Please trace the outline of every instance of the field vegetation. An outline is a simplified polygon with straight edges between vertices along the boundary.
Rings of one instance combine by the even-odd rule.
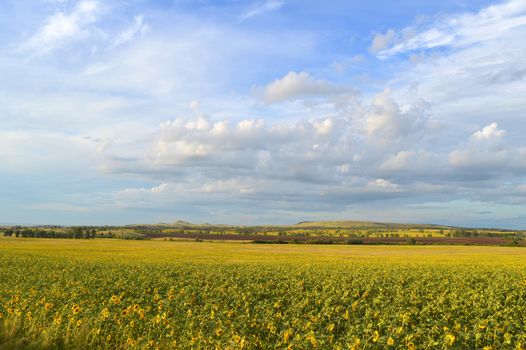
[[[362,221],[338,221],[302,222],[295,225],[284,226],[237,226],[227,225],[193,224],[181,220],[171,224],[113,226],[78,226],[74,227],[50,226],[20,227],[22,226],[0,227],[0,234],[7,236],[30,238],[74,238],[81,239],[104,238],[137,239],[167,239],[171,238],[184,239],[222,240],[275,241],[283,243],[334,243],[363,244],[374,243],[405,244],[415,238],[417,243],[423,243],[427,244],[440,243],[477,244],[476,239],[481,239],[478,244],[525,244],[526,232],[519,230],[510,230],[486,228],[466,228],[437,225],[417,224],[382,223]],[[470,240],[454,241],[459,238]],[[495,240],[488,240],[488,238],[498,238]]]
[[[448,349],[452,348],[489,349],[524,349],[526,344],[526,249],[514,247],[293,245],[261,245],[238,243],[98,239],[86,240],[34,239],[7,237],[0,239],[0,349],[42,348],[159,349],[181,348],[211,349]]]

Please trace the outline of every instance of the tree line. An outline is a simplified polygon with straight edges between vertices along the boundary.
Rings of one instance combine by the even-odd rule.
[[[85,227],[73,227],[65,229],[58,231],[59,230],[54,230],[35,228],[12,228],[3,230],[4,236],[11,237],[36,238],[59,238],[82,239],[94,239],[97,235],[97,231],[95,228]]]

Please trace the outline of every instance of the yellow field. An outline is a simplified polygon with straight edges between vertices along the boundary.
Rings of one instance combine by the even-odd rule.
[[[104,349],[187,348],[249,349],[372,348],[431,348],[522,348],[526,341],[526,249],[506,247],[422,246],[366,246],[272,245],[169,241],[73,240],[0,238],[0,348],[100,348]]]
[[[433,245],[423,246],[361,245],[357,246],[335,245],[290,245],[256,244],[232,242],[204,242],[155,240],[147,241],[108,239],[85,240],[4,238],[0,237],[0,250],[5,254],[21,254],[36,255],[44,257],[71,258],[84,260],[132,262],[142,261],[150,263],[173,262],[245,263],[274,262],[295,264],[336,263],[344,263],[357,259],[362,262],[376,262],[381,261],[389,263],[417,262],[424,264],[434,264],[438,262],[490,264],[517,264],[526,268],[526,249],[511,247],[479,246],[447,246]]]

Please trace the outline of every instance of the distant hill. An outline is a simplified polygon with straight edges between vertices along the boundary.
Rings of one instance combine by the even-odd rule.
[[[294,225],[294,227],[303,228],[354,228],[358,229],[375,228],[405,229],[409,229],[444,228],[452,228],[448,226],[428,224],[416,224],[394,223],[385,223],[368,221],[348,220],[343,221],[306,221],[300,222]]]
[[[273,228],[276,229],[362,229],[395,229],[403,230],[418,229],[451,230],[470,229],[487,230],[514,231],[495,228],[473,228],[432,224],[402,223],[392,223],[357,220],[320,221],[304,221],[291,225],[237,225],[204,223],[200,224],[191,223],[183,220],[178,220],[171,223],[143,224],[135,224],[124,226],[130,228],[185,229],[210,229],[214,228],[219,229],[259,229],[268,230]]]
[[[166,224],[169,226],[192,226],[193,224],[189,222],[182,220],[177,220],[177,221],[171,224]]]
[[[201,224],[196,224],[192,223],[182,220],[178,220],[171,223],[166,223],[144,224],[136,224],[126,225],[126,227],[133,228],[142,228],[146,227],[151,228],[197,228],[195,229],[210,227],[238,227],[234,225],[214,224],[205,223]]]

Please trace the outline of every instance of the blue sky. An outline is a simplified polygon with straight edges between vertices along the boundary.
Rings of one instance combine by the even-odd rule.
[[[249,1],[37,0],[0,2],[0,223],[35,224],[119,224],[187,221],[242,224],[289,223],[306,220],[360,219],[381,221],[438,223],[468,226],[526,228],[526,113],[526,0],[497,2],[483,1],[298,1],[276,0]]]

